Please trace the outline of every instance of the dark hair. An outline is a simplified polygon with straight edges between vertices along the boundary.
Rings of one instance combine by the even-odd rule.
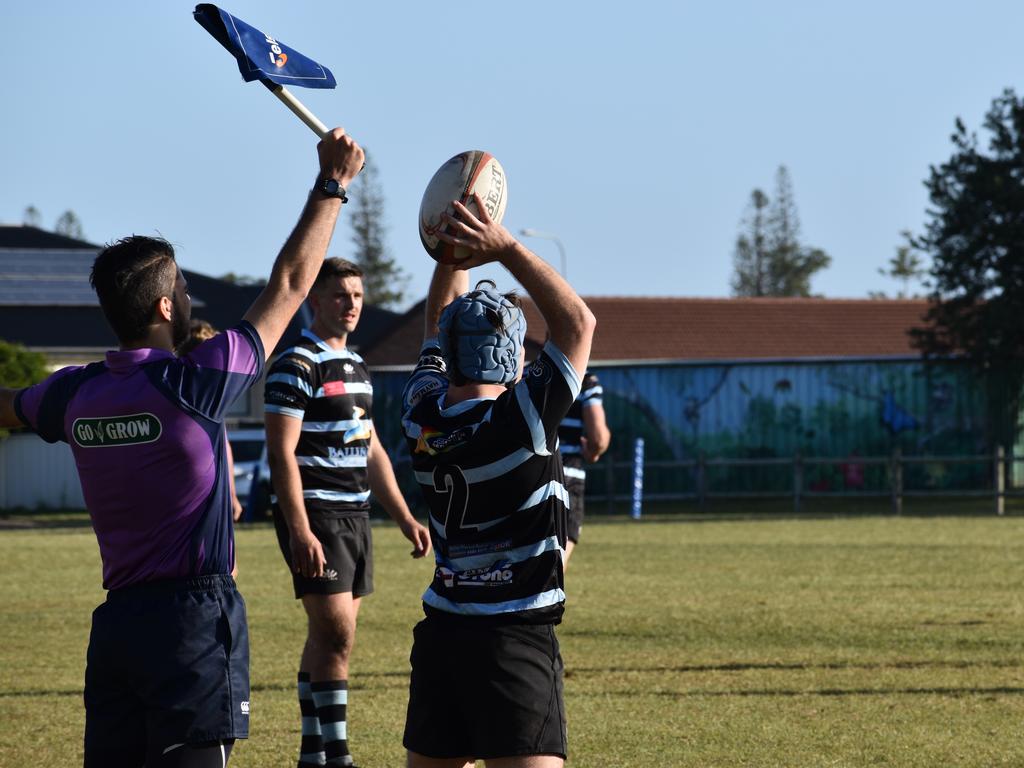
[[[176,269],[173,247],[165,239],[133,235],[109,244],[98,254],[93,264],[90,280],[108,322],[122,343],[138,341],[144,337],[151,322],[155,304],[162,296],[173,298]]]
[[[214,337],[217,333],[216,329],[208,322],[201,319],[193,318],[190,323],[189,334],[188,338],[176,348],[176,353],[179,357],[186,355],[193,350],[201,343],[209,339]]]
[[[315,289],[321,289],[327,281],[338,278],[355,277],[363,277],[364,273],[362,269],[357,265],[345,259],[337,257],[331,257],[325,259],[317,276],[312,287]]]

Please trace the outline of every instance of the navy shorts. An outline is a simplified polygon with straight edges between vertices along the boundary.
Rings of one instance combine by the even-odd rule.
[[[276,532],[280,549],[292,575],[294,593],[297,600],[307,594],[329,594],[351,592],[355,598],[373,593],[373,556],[371,528],[368,516],[336,518],[317,514],[309,515],[309,524],[314,535],[321,543],[325,558],[325,575],[320,578],[307,578],[296,572],[292,563],[289,531],[279,507],[275,504],[273,511]]]
[[[514,625],[475,627],[468,621],[452,621],[430,616],[414,627],[414,642],[410,658],[412,669],[409,701],[403,743],[407,750],[429,757],[484,759],[532,755],[558,755],[565,759],[567,750],[566,722],[563,695],[563,665],[553,625]]]
[[[230,575],[211,575],[191,579],[148,583],[110,591],[105,602],[94,610],[88,650],[85,680],[85,768],[116,768],[148,764],[174,744],[199,744],[247,737],[249,724],[249,651],[245,604]]]

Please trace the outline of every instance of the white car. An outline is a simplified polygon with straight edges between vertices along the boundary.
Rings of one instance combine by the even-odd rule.
[[[257,502],[269,506],[269,484],[270,472],[267,456],[265,433],[263,429],[238,429],[228,431],[228,440],[231,446],[234,464],[234,475],[236,495],[252,517],[259,519],[264,515],[266,509],[249,509],[248,499],[253,489],[254,478],[257,485]]]

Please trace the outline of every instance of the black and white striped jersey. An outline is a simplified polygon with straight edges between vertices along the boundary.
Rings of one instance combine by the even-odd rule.
[[[564,600],[562,563],[568,502],[557,445],[557,427],[580,390],[580,378],[563,353],[549,341],[515,386],[493,399],[475,399],[445,407],[448,380],[436,341],[425,342],[419,362],[403,392],[403,426],[412,458],[414,471],[429,506],[436,567],[433,581],[422,597],[427,614],[453,615],[500,623],[558,623],[563,612]]]
[[[307,512],[321,513],[331,517],[367,517],[369,513],[369,493],[367,459],[372,431],[372,387],[368,370],[360,355],[346,349],[334,350],[309,330],[303,330],[298,342],[283,352],[270,368],[265,387],[265,411],[303,420],[296,452]]]
[[[583,409],[602,404],[603,390],[597,376],[588,370],[584,376],[580,394],[573,403],[558,429],[559,447],[563,459],[565,476],[583,480],[586,476],[581,450],[581,439],[584,430]]]

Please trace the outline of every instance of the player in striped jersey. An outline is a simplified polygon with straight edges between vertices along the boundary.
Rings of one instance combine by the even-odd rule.
[[[584,497],[586,473],[583,462],[591,463],[596,462],[609,446],[611,434],[607,426],[602,401],[603,390],[596,375],[588,371],[584,376],[581,391],[559,428],[559,449],[562,456],[565,483],[570,499],[565,560],[566,570],[573,550],[579,540],[584,512]]]
[[[563,765],[567,750],[562,685],[562,663],[554,630],[564,610],[563,569],[567,499],[557,445],[557,428],[580,390],[580,377],[586,369],[595,321],[588,308],[561,276],[490,219],[478,198],[479,219],[460,203],[443,239],[473,252],[458,268],[437,264],[426,304],[426,337],[419,362],[404,390],[403,423],[416,475],[428,503],[436,563],[434,578],[422,597],[426,617],[415,627],[409,702],[404,740],[411,768],[461,768],[477,759],[499,761],[502,767],[552,768]],[[468,293],[468,267],[498,260],[529,292],[550,328],[551,338],[530,368],[522,372],[525,319],[514,298],[480,286]]]
[[[312,327],[272,365],[265,387],[265,415],[275,523],[281,550],[291,571],[296,598],[301,599],[308,618],[308,632],[299,667],[298,686],[303,729],[298,765],[352,766],[347,737],[348,670],[361,598],[373,591],[372,544],[369,521],[369,498],[371,491],[414,546],[413,555],[422,558],[431,548],[428,530],[413,518],[398,488],[389,459],[373,428],[371,383],[367,367],[359,355],[346,348],[347,337],[357,326],[363,302],[362,271],[355,265],[337,257],[325,260],[308,299],[313,311]]]

